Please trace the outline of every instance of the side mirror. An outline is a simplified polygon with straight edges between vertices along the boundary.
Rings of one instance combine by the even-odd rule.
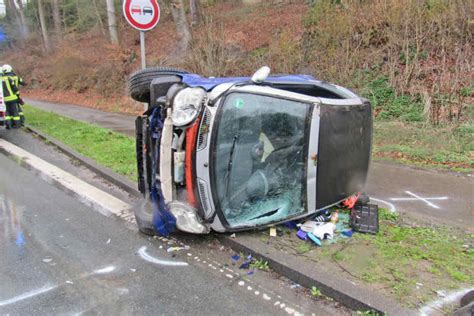
[[[267,66],[263,66],[253,74],[252,78],[251,76],[251,81],[256,84],[260,84],[266,80],[269,75],[271,71],[269,67]]]

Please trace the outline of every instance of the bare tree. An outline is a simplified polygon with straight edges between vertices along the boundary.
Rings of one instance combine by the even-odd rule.
[[[61,37],[61,21],[60,10],[60,6],[59,4],[60,0],[52,0],[52,4],[53,20],[55,37],[58,39]]]
[[[38,8],[38,12],[40,21],[40,25],[42,33],[43,39],[44,47],[47,52],[51,51],[51,45],[47,28],[45,17],[44,9],[43,5],[42,0],[37,0]]]
[[[194,27],[200,24],[202,16],[201,17],[201,13],[200,0],[190,0],[190,9],[192,21],[191,25]]]
[[[28,37],[29,33],[29,29],[28,24],[25,18],[23,1],[19,0],[17,0],[17,2],[19,10],[18,10],[21,23],[20,27],[20,31],[23,38],[24,38]]]
[[[113,44],[118,44],[119,42],[117,28],[117,24],[115,12],[115,7],[114,0],[106,0],[107,2],[107,9],[108,23],[108,27],[110,35],[110,39]]]
[[[24,15],[22,11],[16,3],[15,0],[7,0],[6,4],[10,13],[13,15],[18,32],[20,38],[26,38],[29,34],[29,30],[25,20]]]
[[[96,0],[92,0],[93,5],[94,7],[94,11],[96,16],[97,22],[99,25],[101,31],[104,36],[106,36],[106,33],[100,12],[98,7],[97,4]]]
[[[177,56],[181,56],[185,55],[189,48],[190,44],[192,40],[192,34],[185,13],[183,0],[171,0],[171,10],[172,14],[176,27],[179,41],[176,49],[177,51]]]

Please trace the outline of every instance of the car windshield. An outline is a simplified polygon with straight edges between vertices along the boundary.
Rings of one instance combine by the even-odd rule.
[[[231,227],[264,225],[273,222],[277,222],[304,212],[306,171],[306,137],[309,126],[307,117],[310,112],[310,104],[269,96],[246,93],[231,93],[226,98],[223,105],[216,137],[214,144],[213,178],[219,204],[226,220]]]

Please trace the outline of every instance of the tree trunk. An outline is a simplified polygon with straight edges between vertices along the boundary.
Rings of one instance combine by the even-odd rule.
[[[19,10],[19,15],[21,23],[20,28],[21,36],[24,38],[28,37],[30,32],[29,29],[28,24],[25,18],[24,11],[23,1],[16,1],[18,2]]]
[[[191,13],[192,21],[191,25],[194,27],[200,24],[201,20],[201,15],[200,0],[190,0],[190,9]]]
[[[60,10],[59,1],[61,0],[52,0],[53,18],[54,28],[55,32],[55,36],[58,40],[61,36],[61,21]]]
[[[184,8],[183,0],[171,0],[171,10],[172,14],[176,27],[179,41],[176,50],[176,55],[180,57],[186,54],[189,48],[190,44],[192,40],[192,35],[186,16]]]
[[[7,5],[8,3],[8,10],[7,14],[11,14],[14,16],[16,27],[17,25],[17,30],[20,38],[23,38],[24,35],[22,31],[22,22],[19,11],[16,5],[14,0],[8,0]]]
[[[106,31],[104,27],[104,23],[103,23],[101,15],[99,9],[97,5],[96,0],[92,0],[94,7],[95,14],[98,22],[99,24],[100,29],[103,35],[106,36]]]
[[[50,53],[51,49],[51,45],[48,32],[46,23],[44,10],[42,0],[37,0],[38,6],[38,12],[40,20],[40,25],[42,33],[45,51]]]
[[[118,44],[119,42],[117,28],[117,24],[115,12],[115,7],[114,0],[106,0],[107,2],[107,9],[108,23],[108,27],[110,35],[110,39],[113,44]]]

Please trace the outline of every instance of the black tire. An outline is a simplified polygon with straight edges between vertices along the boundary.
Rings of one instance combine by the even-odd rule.
[[[135,217],[139,231],[144,234],[149,236],[153,236],[157,235],[154,228],[153,221],[152,209],[150,199],[148,193],[140,202],[135,205],[134,210]]]
[[[184,74],[188,74],[187,71],[175,68],[163,67],[154,67],[137,71],[130,76],[128,82],[129,93],[132,98],[137,101],[145,103],[149,103],[150,99],[150,85],[153,79],[162,76],[166,76]]]

